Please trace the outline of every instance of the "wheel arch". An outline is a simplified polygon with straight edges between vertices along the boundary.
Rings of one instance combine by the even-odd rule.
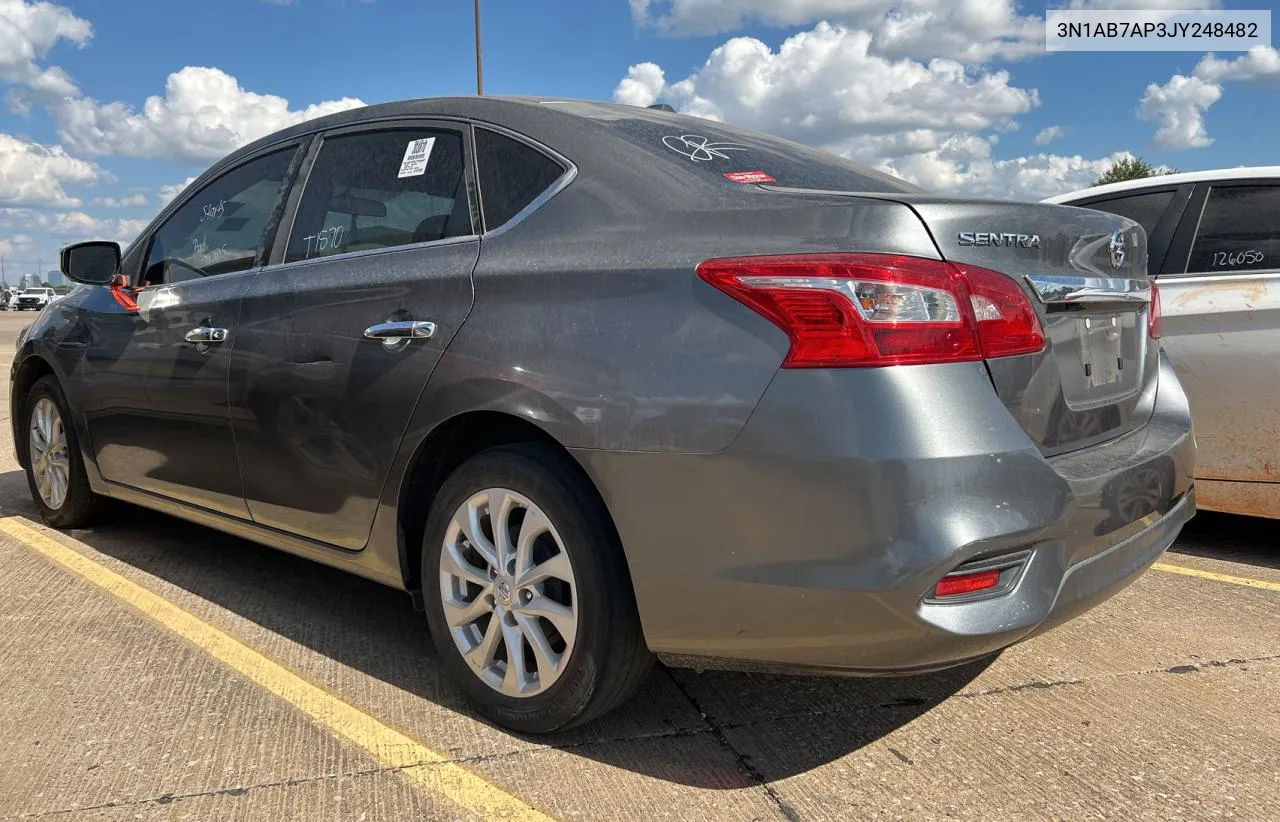
[[[25,469],[27,465],[26,437],[20,435],[24,424],[24,413],[27,397],[35,383],[44,376],[52,375],[62,384],[62,378],[55,366],[47,359],[35,353],[31,353],[22,359],[21,363],[14,369],[10,387],[11,395],[10,405],[11,411],[11,423],[15,455],[20,466]]]
[[[541,444],[560,453],[581,477],[606,515],[609,526],[617,534],[612,516],[595,480],[578,459],[553,436],[528,419],[499,410],[474,410],[458,414],[440,423],[419,444],[410,461],[400,490],[397,507],[398,547],[400,570],[406,590],[417,597],[421,589],[420,570],[422,549],[428,515],[434,499],[448,477],[465,462],[481,452],[501,446],[522,443]]]

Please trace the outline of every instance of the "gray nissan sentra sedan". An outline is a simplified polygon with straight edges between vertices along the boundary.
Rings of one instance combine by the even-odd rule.
[[[1159,347],[1159,300],[1146,275],[1146,236],[1134,222],[1109,214],[1059,206],[943,198],[821,152],[760,134],[661,111],[559,99],[430,99],[369,107],[302,124],[241,149],[193,182],[123,254],[114,243],[83,243],[63,251],[63,271],[84,286],[48,308],[20,339],[11,377],[14,438],[38,509],[52,527],[84,527],[107,497],[144,505],[407,590],[425,611],[440,661],[488,718],[519,731],[546,732],[589,720],[624,702],[660,654],[680,664],[875,674],[929,671],[984,657],[1072,617],[1117,592],[1168,547],[1193,511],[1194,446],[1186,399]]]

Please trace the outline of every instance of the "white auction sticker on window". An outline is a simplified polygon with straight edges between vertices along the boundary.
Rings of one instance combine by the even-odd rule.
[[[424,175],[435,141],[435,137],[411,140],[408,145],[399,171],[398,178],[403,178]]]

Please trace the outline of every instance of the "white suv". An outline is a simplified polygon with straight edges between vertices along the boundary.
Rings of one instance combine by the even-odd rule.
[[[1129,217],[1143,226],[1149,239],[1149,272],[1158,282],[1163,308],[1163,345],[1189,398],[1197,439],[1196,498],[1199,509],[1280,518],[1280,434],[1275,425],[1276,400],[1280,395],[1280,360],[1276,356],[1280,322],[1280,166],[1191,172],[1105,185],[1053,197],[1048,202],[1086,207]]]
[[[22,310],[27,309],[40,310],[55,300],[58,296],[53,288],[41,287],[30,287],[17,294],[13,301],[12,307],[16,310]]]

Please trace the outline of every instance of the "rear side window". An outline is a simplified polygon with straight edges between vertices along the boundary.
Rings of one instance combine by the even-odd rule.
[[[562,176],[565,170],[561,165],[528,145],[495,132],[480,128],[475,131],[478,173],[486,228],[492,230],[507,222]]]
[[[1166,191],[1146,193],[1088,203],[1085,207],[1110,213],[1130,219],[1139,224],[1149,237],[1153,234],[1166,210],[1173,200],[1175,191]]]
[[[1209,193],[1200,221],[1187,268],[1189,273],[1207,273],[1280,268],[1280,185],[1214,187]]]
[[[466,191],[461,133],[449,130],[425,129],[398,129],[325,138],[308,178],[288,244],[286,262],[435,241],[473,233]]]
[[[151,242],[142,276],[142,284],[157,285],[246,270],[252,267],[296,149],[290,148],[254,159],[222,175],[180,206],[157,230]]]

